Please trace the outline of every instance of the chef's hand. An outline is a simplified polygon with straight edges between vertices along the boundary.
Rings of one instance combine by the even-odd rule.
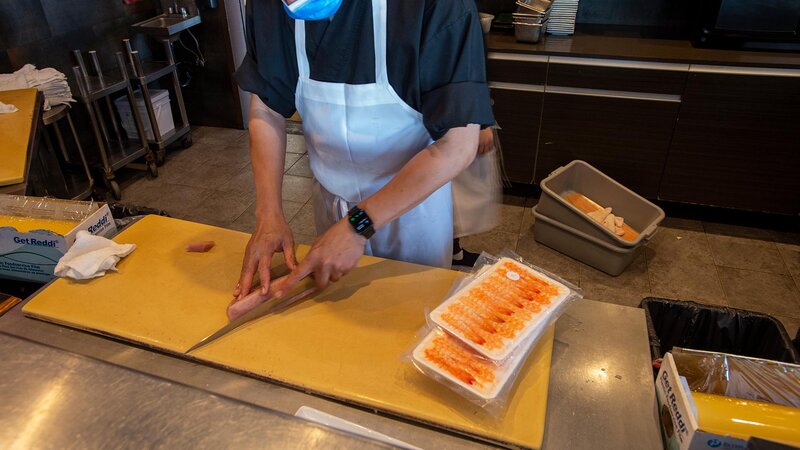
[[[481,130],[479,134],[479,138],[477,154],[482,155],[489,153],[495,150],[494,139],[494,135],[493,128],[489,127]]]
[[[355,268],[360,258],[364,253],[367,240],[363,236],[356,234],[346,217],[329,228],[313,245],[311,249],[304,259],[288,276],[275,294],[279,297],[290,291],[300,280],[313,273],[318,290],[324,289],[331,282],[335,282]]]
[[[251,292],[254,276],[257,272],[260,277],[262,295],[267,295],[270,284],[270,268],[273,254],[277,252],[283,252],[287,267],[291,270],[296,270],[297,262],[294,250],[292,233],[284,217],[277,217],[268,219],[259,219],[256,228],[247,245],[239,282],[233,294],[238,301]]]

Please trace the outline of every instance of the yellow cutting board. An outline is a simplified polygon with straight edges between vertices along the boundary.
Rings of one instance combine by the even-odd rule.
[[[18,108],[17,112],[0,115],[0,186],[4,186],[23,182],[28,155],[28,148],[37,94],[37,89],[28,89],[5,91],[0,91],[0,102],[14,105]]]
[[[401,357],[412,348],[425,321],[425,313],[442,301],[459,272],[365,256],[353,272],[321,293],[280,312],[255,321],[191,354],[198,359],[323,395],[505,445],[539,449],[543,436],[553,336],[551,327],[525,363],[506,412],[497,419],[421,373]],[[179,354],[227,323],[225,310],[237,280],[248,234],[159,216],[148,216],[117,235],[116,242],[137,244],[137,249],[118,264],[119,272],[86,282],[58,279],[29,302],[22,311],[34,317],[121,338]],[[209,253],[186,253],[185,244],[201,240],[214,240],[217,244]],[[301,258],[309,249],[303,245],[297,250]],[[274,266],[282,262],[282,255],[275,256]]]

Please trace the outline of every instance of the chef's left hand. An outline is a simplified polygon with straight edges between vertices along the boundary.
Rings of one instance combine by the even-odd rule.
[[[489,127],[481,130],[479,134],[479,138],[477,154],[482,155],[489,153],[495,150],[494,139],[494,133],[493,128]]]
[[[330,282],[335,282],[355,268],[360,258],[364,253],[367,240],[362,236],[357,234],[345,217],[329,228],[313,245],[311,249],[300,264],[290,273],[275,295],[279,297],[290,291],[300,280],[313,273],[318,290],[327,287]]]

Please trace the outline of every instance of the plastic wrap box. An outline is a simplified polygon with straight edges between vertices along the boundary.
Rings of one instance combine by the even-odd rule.
[[[54,278],[54,268],[60,258],[64,255],[74,242],[78,231],[85,230],[95,235],[111,237],[116,234],[117,229],[109,208],[106,204],[76,201],[5,195],[0,195],[0,216],[24,217],[46,221],[74,221],[77,225],[64,235],[44,229],[35,229],[25,232],[20,232],[13,226],[0,226],[0,279],[7,279],[45,283]]]

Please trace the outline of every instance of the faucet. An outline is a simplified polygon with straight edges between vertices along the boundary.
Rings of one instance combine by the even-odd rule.
[[[171,15],[179,15],[183,18],[185,18],[189,15],[186,7],[179,7],[177,0],[173,0],[173,5],[169,7],[168,8],[168,14]]]

